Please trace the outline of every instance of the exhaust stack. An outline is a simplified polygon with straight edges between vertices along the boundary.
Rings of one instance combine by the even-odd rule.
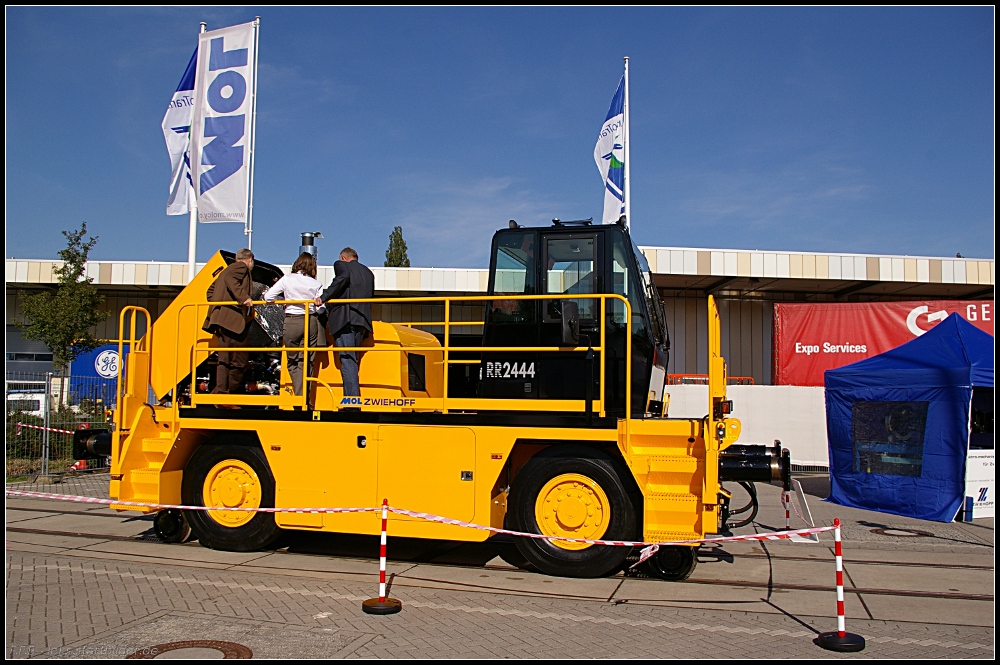
[[[303,232],[301,235],[301,245],[299,249],[299,254],[308,253],[318,260],[318,249],[314,244],[314,239],[322,239],[323,237],[322,232]]]

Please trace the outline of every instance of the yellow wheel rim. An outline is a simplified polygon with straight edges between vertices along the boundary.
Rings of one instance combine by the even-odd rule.
[[[562,474],[553,478],[544,485],[536,499],[535,516],[538,527],[543,535],[561,536],[573,538],[600,539],[605,535],[610,519],[610,504],[606,494],[597,482],[590,478],[579,474]],[[549,541],[565,550],[580,550],[588,548],[590,544],[559,541]]]
[[[256,508],[261,506],[261,485],[257,474],[249,464],[239,460],[227,459],[216,464],[206,476],[203,486],[203,502],[206,507],[244,508]],[[221,525],[232,528],[241,526],[251,521],[257,513],[248,511],[211,510],[207,513]]]

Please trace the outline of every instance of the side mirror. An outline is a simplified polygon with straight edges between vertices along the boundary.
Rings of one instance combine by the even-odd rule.
[[[562,346],[578,346],[580,329],[579,326],[579,310],[578,303],[574,301],[566,300],[561,302],[561,340]]]

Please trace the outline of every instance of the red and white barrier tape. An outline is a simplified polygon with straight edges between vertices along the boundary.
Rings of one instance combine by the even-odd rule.
[[[791,500],[791,493],[789,493],[789,502],[796,515],[805,523],[809,524],[809,520],[805,517],[801,513],[793,500]]]
[[[790,520],[790,515],[789,504],[791,503],[790,496],[790,492],[782,490],[782,503],[784,508],[785,514],[785,526],[786,530],[791,529]]]
[[[768,541],[788,539],[797,536],[833,531],[835,527],[817,527],[779,532],[656,543],[564,537],[521,532],[476,524],[436,515],[392,507],[385,501],[382,507],[346,508],[228,508],[145,503],[50,493],[15,490],[6,490],[6,496],[51,499],[75,502],[108,505],[151,508],[161,510],[167,509],[213,511],[233,511],[275,513],[352,513],[385,511],[444,524],[488,531],[493,533],[544,540],[610,546],[643,547],[640,563],[656,553],[661,546],[691,546],[706,543],[717,543],[751,541]]]
[[[73,434],[73,431],[41,426],[22,423],[18,421],[15,435],[20,435],[22,428],[27,428],[41,430],[47,430],[53,432],[69,434]]]
[[[375,512],[380,509],[374,507],[354,508],[268,508],[264,507],[252,508],[234,508],[194,506],[124,501],[83,496],[16,490],[5,490],[6,495],[15,497],[36,498],[105,505],[124,506],[142,508],[151,508],[159,510],[175,509],[179,510],[226,511],[260,512],[267,513],[342,513]]]
[[[811,534],[832,531],[834,527],[816,527],[780,532],[679,541],[656,543],[651,543],[640,541],[617,541],[594,539],[575,538],[527,533],[480,525],[435,515],[397,508],[390,506],[389,510],[394,513],[446,524],[489,531],[494,533],[554,541],[613,546],[643,547],[639,562],[634,565],[641,563],[656,553],[661,546],[695,545],[705,543],[714,543],[789,539],[794,536],[803,536]]]

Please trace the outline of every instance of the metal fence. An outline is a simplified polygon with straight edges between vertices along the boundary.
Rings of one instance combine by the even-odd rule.
[[[108,426],[108,417],[116,399],[115,380],[96,377],[63,376],[52,373],[21,373],[7,372],[5,383],[5,463],[7,480],[40,475],[63,474],[80,469],[84,465],[76,464],[72,451],[73,431]],[[110,459],[106,458],[98,462],[90,461],[85,464],[91,469],[107,467]]]
[[[666,383],[669,385],[708,385],[708,374],[668,374]],[[727,376],[727,385],[754,385],[754,381],[753,377],[743,376]]]

